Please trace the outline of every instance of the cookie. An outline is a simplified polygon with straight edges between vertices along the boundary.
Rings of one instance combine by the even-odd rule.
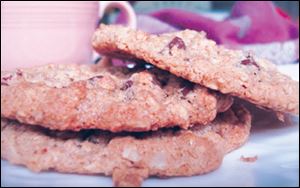
[[[215,92],[172,75],[167,72],[152,68],[146,70],[142,67],[135,67],[131,69],[119,67],[107,66],[99,65],[101,66],[89,65],[50,65],[11,72],[1,72],[1,117],[18,120],[23,123],[40,125],[51,129],[64,130],[75,130],[95,128],[116,132],[125,131],[141,131],[156,130],[159,128],[173,126],[179,126],[186,129],[195,124],[206,124],[212,121],[216,116],[217,112],[221,112],[226,110],[232,105],[232,97]]]
[[[151,176],[163,177],[182,176],[189,176],[207,173],[214,170],[219,167],[225,154],[237,148],[246,142],[249,135],[251,119],[250,113],[242,107],[234,107],[234,109],[220,114],[214,121],[207,125],[203,126],[196,126],[186,130],[175,128],[167,128],[152,132],[128,133],[114,133],[98,130],[83,130],[78,132],[68,131],[54,131],[38,126],[26,125],[10,120],[1,118],[1,157],[14,164],[24,165],[35,172],[50,170],[67,173],[102,174],[113,177],[113,180],[116,186],[139,186],[146,177]]]
[[[152,35],[139,31],[116,25],[100,25],[99,29],[95,32],[93,39],[93,46],[95,50],[102,54],[110,56],[131,59],[142,59],[160,68],[168,71],[180,77],[202,85],[211,89],[242,98],[264,108],[271,109],[278,112],[283,112],[299,114],[299,83],[293,80],[289,77],[278,72],[275,65],[264,59],[257,58],[253,55],[237,50],[230,50],[216,44],[214,41],[207,39],[205,33],[188,30],[177,32],[158,35]]]

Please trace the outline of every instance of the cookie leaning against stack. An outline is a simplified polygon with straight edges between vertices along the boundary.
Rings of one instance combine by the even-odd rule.
[[[111,56],[132,59],[141,59],[169,72],[183,78],[211,89],[220,91],[222,93],[236,96],[251,102],[261,107],[273,110],[280,113],[286,113],[299,114],[299,83],[280,73],[273,64],[268,61],[243,52],[238,50],[229,50],[217,45],[214,41],[207,39],[205,33],[188,30],[177,32],[158,35],[152,35],[139,31],[116,25],[101,25],[94,35],[93,42],[94,49],[100,53]]]

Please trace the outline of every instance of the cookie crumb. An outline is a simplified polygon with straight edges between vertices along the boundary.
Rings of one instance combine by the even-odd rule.
[[[243,154],[240,158],[241,161],[246,162],[252,162],[250,163],[255,162],[256,162],[256,161],[258,158],[258,156],[256,155],[252,157],[244,157]]]

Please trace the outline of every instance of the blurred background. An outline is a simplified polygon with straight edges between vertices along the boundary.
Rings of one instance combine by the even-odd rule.
[[[275,4],[276,5],[284,10],[284,11],[290,13],[288,14],[294,18],[299,18],[299,1],[273,1]],[[218,10],[229,11],[233,5],[235,1],[212,1],[210,2],[211,6],[211,10]]]
[[[190,29],[198,31],[206,31],[207,37],[226,47],[234,49],[241,49],[245,51],[251,52],[276,64],[287,64],[299,62],[299,1],[205,1],[129,1],[137,14],[137,28],[146,32],[156,34],[171,32],[186,29]],[[106,15],[102,21],[105,23],[113,23],[124,24],[122,20],[125,16],[119,16],[119,11],[113,10]]]
[[[147,1],[130,1],[133,5],[137,13],[146,13],[151,12],[157,10],[161,8],[179,8],[184,9],[195,12],[212,11],[226,12],[230,11],[233,5],[236,1],[203,1],[199,2],[193,1],[153,1],[155,2]],[[275,5],[279,7],[286,12],[295,19],[299,19],[299,1],[272,1],[276,4]]]

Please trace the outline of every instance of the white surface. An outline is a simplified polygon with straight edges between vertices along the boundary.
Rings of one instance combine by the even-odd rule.
[[[299,186],[299,117],[293,117],[292,125],[281,125],[269,115],[261,114],[255,121],[252,129],[250,138],[246,145],[226,156],[220,168],[213,172],[202,176],[185,177],[165,179],[150,178],[143,183],[143,186]],[[1,160],[1,186],[93,186],[112,186],[112,181],[110,177],[63,174],[53,172],[33,173],[23,167],[13,165]],[[281,71],[293,77],[294,79],[299,80],[299,64],[280,66]],[[258,155],[258,160],[253,163],[247,163],[239,160],[242,155],[248,157]]]

